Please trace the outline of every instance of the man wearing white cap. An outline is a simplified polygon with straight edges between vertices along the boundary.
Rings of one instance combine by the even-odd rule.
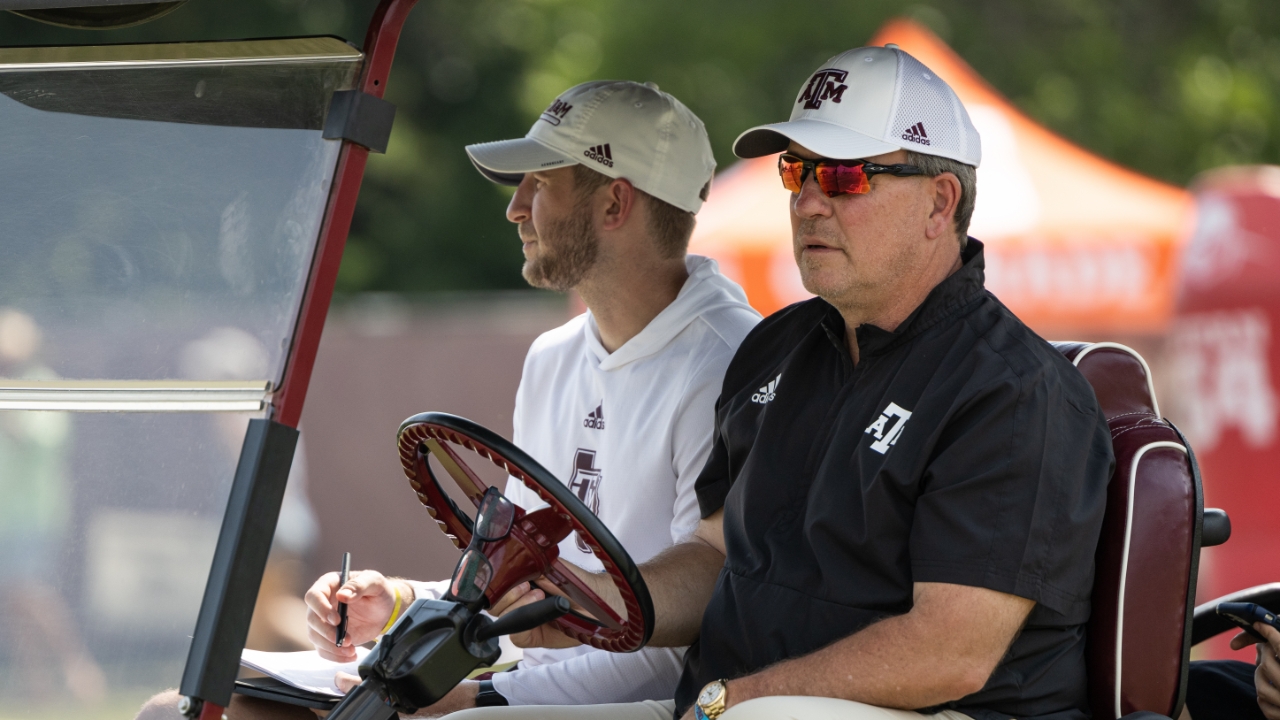
[[[737,138],[735,153],[749,158],[780,152],[779,172],[789,190],[795,257],[806,288],[818,296],[767,318],[746,338],[728,369],[719,401],[714,449],[696,484],[702,519],[693,537],[639,567],[656,604],[652,645],[691,645],[675,700],[664,708],[637,705],[502,714],[502,718],[718,718],[722,720],[1003,719],[1084,720],[1088,715],[1083,649],[1097,542],[1113,460],[1107,428],[1090,387],[1076,369],[983,289],[983,245],[967,237],[980,139],[953,90],[911,55],[891,46],[855,49],[832,58],[804,82],[788,122],[753,128]],[[517,642],[555,645],[569,642],[546,625]],[[471,710],[457,720],[490,716]]]
[[[546,109],[525,138],[467,146],[467,152],[478,170],[492,181],[517,187],[506,216],[518,226],[525,253],[524,278],[536,287],[579,292],[589,311],[538,338],[528,353],[516,399],[513,441],[569,486],[599,516],[638,563],[689,537],[700,519],[693,484],[711,449],[715,402],[726,366],[743,338],[759,320],[740,287],[719,273],[715,261],[685,254],[695,217],[709,189],[715,163],[703,123],[679,101],[651,84],[601,80],[570,88]],[[671,698],[680,673],[684,647],[653,647],[626,656],[580,647],[527,650],[519,670],[464,684],[427,712],[434,713],[479,705],[527,705],[628,702]],[[339,590],[336,573],[321,578],[308,594],[312,638],[322,655],[344,661],[355,658],[354,645],[371,640],[417,597],[441,597],[449,584],[409,582],[365,570]],[[596,572],[602,565],[573,534],[560,544],[560,557]],[[545,504],[521,484],[508,482],[506,496],[529,511]],[[349,603],[348,640],[335,649],[336,601]]]

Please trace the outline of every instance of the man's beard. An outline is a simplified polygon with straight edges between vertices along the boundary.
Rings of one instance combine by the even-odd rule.
[[[521,273],[528,283],[534,287],[565,292],[577,286],[598,260],[599,246],[589,208],[576,206],[569,217],[552,222],[538,238],[538,251],[535,258],[526,260]]]

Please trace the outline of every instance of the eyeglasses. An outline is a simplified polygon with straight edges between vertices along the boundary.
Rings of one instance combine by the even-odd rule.
[[[782,154],[779,158],[778,167],[783,184],[791,193],[799,193],[807,177],[812,172],[820,188],[828,198],[846,194],[864,194],[870,191],[870,175],[887,174],[895,176],[907,176],[920,175],[925,172],[917,166],[903,164],[881,165],[860,160],[843,160],[829,159],[809,160],[790,154]]]
[[[475,603],[481,599],[493,576],[493,568],[483,552],[483,544],[504,539],[510,532],[515,514],[514,505],[499,492],[496,487],[488,487],[478,509],[473,528],[471,541],[459,562],[452,579],[449,594],[458,601],[467,604]]]

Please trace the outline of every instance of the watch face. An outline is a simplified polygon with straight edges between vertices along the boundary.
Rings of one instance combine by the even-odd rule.
[[[698,699],[697,704],[701,706],[709,705],[715,701],[722,691],[722,687],[720,683],[711,683],[703,689]]]

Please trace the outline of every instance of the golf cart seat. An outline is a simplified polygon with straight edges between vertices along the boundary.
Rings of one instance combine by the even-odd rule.
[[[1097,553],[1091,617],[1087,631],[1087,657],[1090,701],[1095,719],[1178,717],[1185,699],[1197,572],[1200,547],[1225,543],[1231,528],[1222,510],[1204,510],[1199,473],[1190,446],[1176,428],[1161,417],[1148,364],[1132,349],[1113,343],[1070,343],[1054,344],[1090,381],[1109,425],[1116,461]]]

